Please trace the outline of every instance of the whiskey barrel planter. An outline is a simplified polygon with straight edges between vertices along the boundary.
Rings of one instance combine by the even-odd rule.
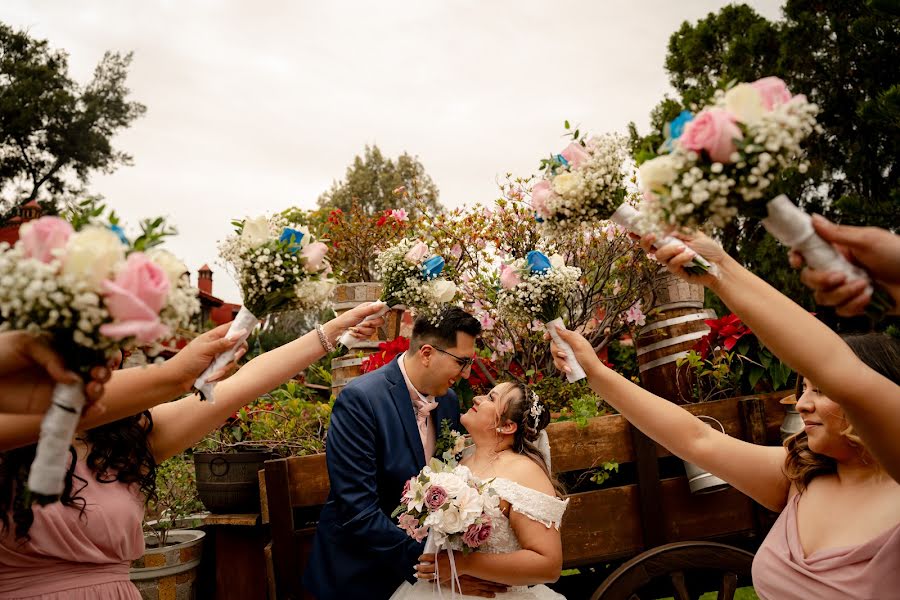
[[[207,453],[195,452],[193,456],[196,475],[196,483],[199,499],[211,513],[258,513],[260,509],[260,502],[258,480],[258,471],[263,469],[264,462],[275,457],[271,451],[253,451],[251,452],[217,453]]]
[[[704,290],[703,286],[687,283],[666,271],[660,271],[654,282],[656,297],[652,320],[639,330],[635,343],[638,366],[643,387],[656,394],[679,404],[691,400],[691,392],[689,383],[683,374],[679,374],[676,363],[678,359],[686,356],[688,352],[710,329],[703,321],[717,318],[714,311],[703,308]]]
[[[192,600],[196,597],[195,581],[202,554],[202,545],[206,534],[202,531],[190,529],[174,529],[168,532],[168,545],[154,548],[150,544],[157,539],[151,534],[145,534],[146,549],[142,557],[131,562],[130,577],[144,600],[161,600],[165,599]]]
[[[378,347],[381,342],[393,340],[399,335],[404,310],[391,310],[384,316],[385,324],[377,330],[369,340],[364,341],[349,351],[347,355],[332,360],[332,396],[336,398],[342,389],[354,378],[361,374],[360,369],[363,357],[378,351]],[[381,295],[382,287],[380,282],[339,283],[335,288],[333,309],[338,316],[358,306],[363,303],[377,301]]]

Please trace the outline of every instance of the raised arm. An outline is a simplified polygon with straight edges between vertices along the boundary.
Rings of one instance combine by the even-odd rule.
[[[677,456],[695,464],[726,481],[764,506],[775,511],[781,511],[786,503],[790,486],[783,472],[786,451],[781,447],[766,447],[742,441],[717,431],[679,406],[647,391],[602,364],[588,341],[577,332],[561,331],[560,336],[573,347],[577,359],[587,373],[589,385],[594,391],[615,408],[635,427]],[[565,370],[564,354],[553,344],[552,351],[557,368]]]
[[[840,337],[819,320],[724,253],[719,245],[706,236],[701,234],[684,240],[691,250],[668,246],[656,252],[657,259],[668,266],[670,271],[686,280],[701,283],[716,293],[730,309],[742,319],[775,355],[798,372],[814,380],[824,394],[841,405],[853,426],[871,452],[895,480],[900,481],[900,394],[900,386],[870,368],[860,360]],[[682,268],[695,250],[718,265],[719,277],[693,277]],[[641,240],[645,250],[652,242],[652,235]]]
[[[157,461],[162,461],[189,448],[223,423],[232,414],[241,407],[282,384],[326,354],[317,332],[314,330],[291,342],[258,356],[239,369],[237,373],[216,385],[216,403],[201,400],[196,393],[176,401],[156,406],[151,412],[154,422],[154,427],[149,437],[150,444]],[[332,345],[345,329],[356,326],[361,337],[369,337],[382,322],[379,318],[360,325],[365,317],[378,311],[379,306],[368,303],[360,306],[325,324],[322,329]]]

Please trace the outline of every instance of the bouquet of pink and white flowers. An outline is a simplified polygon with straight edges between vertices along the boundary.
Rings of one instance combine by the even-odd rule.
[[[492,531],[492,520],[500,515],[499,497],[490,487],[492,481],[480,482],[466,466],[457,465],[456,461],[451,459],[446,462],[433,458],[421,472],[406,482],[399,505],[392,514],[392,518],[398,518],[398,525],[411,537],[419,541],[427,538],[424,552],[429,553],[444,550],[469,552],[477,549],[489,539]]]
[[[306,227],[292,223],[281,214],[268,217],[260,217],[234,222],[236,233],[223,241],[219,247],[220,255],[241,289],[244,304],[229,329],[229,336],[240,331],[241,342],[247,338],[262,318],[269,314],[289,310],[319,310],[328,304],[334,287],[330,266],[325,258],[328,247],[323,243],[315,240]],[[194,386],[203,398],[212,401],[214,384],[207,382],[208,377],[233,360],[235,349],[219,355],[206,371],[197,379]]]
[[[560,346],[567,354],[567,361],[570,371],[567,375],[569,382],[575,382],[587,376],[575,358],[571,347],[558,336],[557,329],[565,328],[561,315],[565,301],[580,285],[581,270],[577,267],[566,266],[562,257],[558,254],[548,257],[535,249],[527,253],[526,259],[516,259],[510,264],[501,264],[500,277],[501,286],[497,298],[497,308],[508,320],[529,323],[537,320],[543,323],[556,344]]]
[[[435,317],[440,313],[443,307],[455,301],[458,295],[458,288],[453,282],[441,277],[445,264],[444,258],[436,254],[431,246],[419,240],[413,239],[404,239],[380,252],[375,262],[383,286],[380,300],[383,304],[382,311],[365,319],[370,320],[381,316],[392,308],[406,307],[419,314]],[[337,341],[349,348],[355,347],[360,341],[347,332]]]
[[[816,121],[819,108],[803,95],[793,95],[778,77],[766,77],[751,83],[740,83],[726,90],[718,90],[711,104],[694,116],[686,110],[669,126],[669,139],[666,145],[672,151],[641,164],[639,172],[641,189],[659,218],[670,227],[697,228],[708,222],[721,228],[739,214],[761,219],[767,230],[782,243],[800,252],[813,269],[842,271],[849,280],[870,279],[863,270],[853,265],[814,232],[810,216],[791,202],[784,192],[792,178],[805,174],[810,166],[804,155],[804,144],[813,133],[823,131]],[[876,287],[867,310],[874,314],[882,314],[892,306],[891,296]]]
[[[110,225],[82,222],[77,231],[68,221],[52,216],[46,216],[22,225],[19,240],[14,246],[0,242],[0,330],[24,330],[46,337],[70,369],[88,379],[91,367],[105,364],[118,350],[154,344],[166,338],[178,328],[189,327],[192,316],[199,311],[198,291],[190,286],[185,265],[169,253],[156,247],[167,231],[162,220],[145,221],[143,234],[131,243],[115,219]],[[53,392],[52,403],[43,420],[36,455],[29,474],[28,488],[39,502],[50,501],[62,493],[69,447],[85,402],[84,383],[57,384]]]

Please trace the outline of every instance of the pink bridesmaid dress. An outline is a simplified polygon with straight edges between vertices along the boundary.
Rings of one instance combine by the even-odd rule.
[[[752,565],[753,586],[762,600],[900,600],[900,524],[888,529],[862,545],[818,550],[806,557],[799,538],[797,523],[797,506],[801,494],[795,494],[790,500],[757,552]]]
[[[76,494],[87,502],[83,515],[78,506],[71,507],[56,503],[42,507],[34,506],[34,520],[28,541],[16,540],[14,523],[0,538],[0,599],[81,600],[140,600],[141,596],[129,578],[130,561],[142,556],[144,549],[142,526],[144,503],[136,485],[98,482],[83,461],[79,459],[74,473],[89,483]],[[84,484],[75,479],[73,485],[75,491]]]

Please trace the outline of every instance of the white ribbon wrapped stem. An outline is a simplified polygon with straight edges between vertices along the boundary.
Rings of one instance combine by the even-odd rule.
[[[63,493],[70,446],[85,403],[84,384],[80,382],[73,384],[56,384],[53,391],[50,405],[42,421],[35,457],[32,463],[27,484],[31,492],[47,496],[59,496]]]
[[[643,236],[649,233],[655,233],[643,224],[640,217],[640,212],[633,207],[627,204],[623,204],[611,215],[609,220],[625,229],[638,235]],[[688,271],[692,267],[696,267],[717,276],[718,271],[716,267],[710,263],[702,255],[698,255],[684,266]],[[685,244],[676,238],[669,236],[658,238],[654,245],[657,250],[675,243],[678,247],[684,248]]]
[[[251,313],[246,307],[242,306],[240,310],[230,326],[226,338],[235,339],[232,333],[243,330],[235,345],[230,349],[218,355],[213,361],[194,382],[194,387],[200,394],[202,399],[215,403],[214,392],[215,382],[207,382],[209,377],[233,361],[237,350],[259,323],[258,318]]]
[[[788,197],[782,194],[767,203],[768,217],[763,219],[762,223],[766,230],[781,243],[800,253],[808,265],[815,270],[837,271],[845,275],[848,282],[863,279],[870,282],[867,291],[872,292],[871,280],[865,271],[849,262],[830,244],[824,240],[815,232],[810,215],[792,203]]]
[[[348,330],[343,333],[338,339],[338,343],[349,349],[351,349],[357,346],[364,341],[356,337]],[[366,317],[362,322],[363,323],[382,317],[392,309],[387,304],[380,300],[372,304],[377,304],[381,305],[379,311]]]
[[[566,375],[568,382],[573,383],[586,377],[586,373],[578,362],[570,345],[561,339],[558,333],[558,329],[566,329],[561,318],[558,318],[545,324],[550,335],[553,340],[564,352],[566,356],[566,363],[570,370]]]

